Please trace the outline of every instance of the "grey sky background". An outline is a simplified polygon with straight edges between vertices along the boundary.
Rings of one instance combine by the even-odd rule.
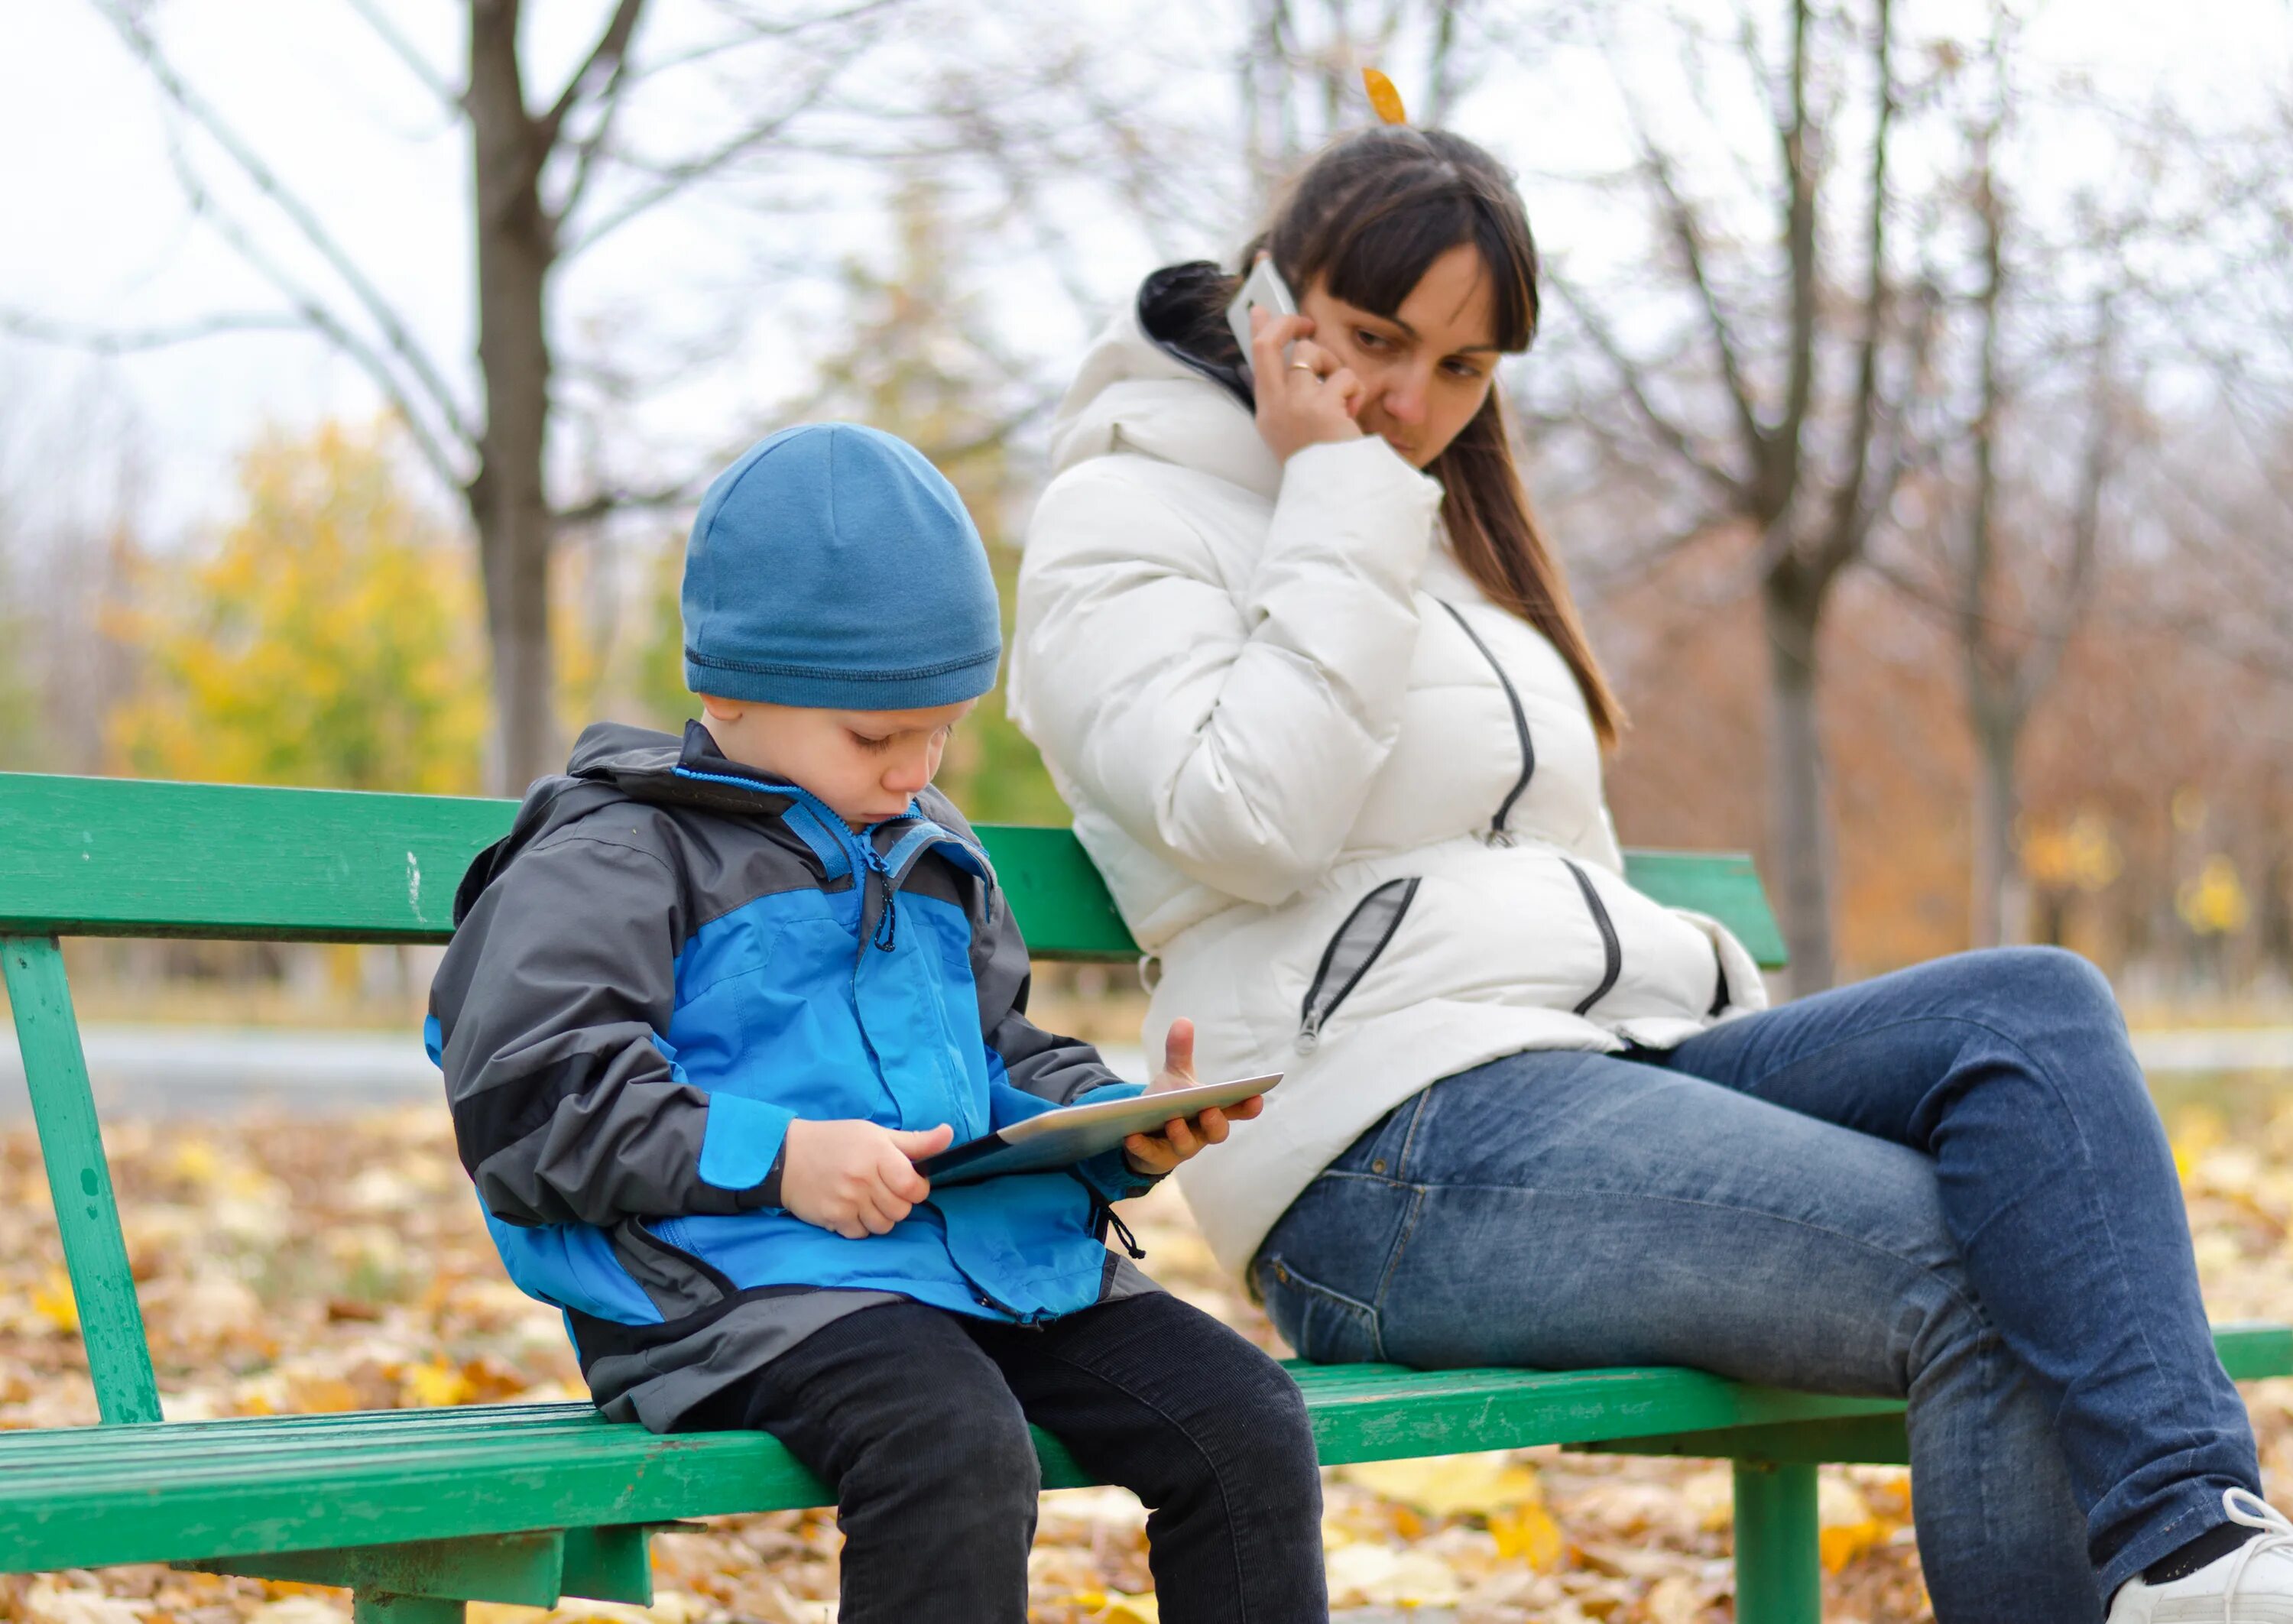
[[[219,311],[276,309],[278,301],[191,211],[172,165],[159,96],[105,22],[80,0],[9,0],[0,40],[0,307],[66,322],[131,328],[166,326]],[[158,12],[176,65],[302,192],[460,383],[472,372],[465,136],[352,10],[337,0],[172,0]],[[822,170],[813,209],[782,223],[706,201],[678,205],[626,231],[577,266],[560,290],[559,321],[647,336],[672,358],[681,339],[710,345],[736,332],[729,360],[658,393],[629,427],[638,461],[708,444],[795,391],[833,336],[827,289],[784,280],[793,230],[812,263],[888,252],[877,197],[847,169]],[[150,538],[163,545],[227,511],[234,457],[263,427],[372,414],[379,397],[355,367],[303,334],[237,334],[114,360],[0,339],[0,426],[12,443],[19,504],[39,502],[37,469],[69,464],[76,441],[132,431],[141,473],[137,502]],[[2202,118],[2233,118],[2293,78],[2293,6],[2278,0],[2062,0],[2031,13],[2030,52],[2051,71],[2088,73],[2108,101],[2130,107],[2163,94]],[[1560,52],[1545,61],[1489,64],[1454,123],[1522,168],[1533,219],[1548,250],[1597,260],[1612,230],[1584,198],[1542,177],[1545,170],[1597,166],[1619,152],[1614,105]],[[1080,222],[1066,283],[1009,244],[997,244],[982,286],[1015,346],[1054,369],[1162,250],[1214,253],[1230,246],[1230,221],[1161,222],[1157,243],[1111,219]],[[1230,17],[1206,0],[1183,0],[1151,11],[1109,4],[1076,14],[1118,34],[1162,20],[1139,44],[1212,125],[1236,115]],[[533,7],[534,99],[562,78],[607,8],[598,0]],[[383,0],[401,28],[450,77],[461,60],[457,8],[442,0]],[[2040,168],[2085,174],[2094,147],[2071,122],[2051,127],[2038,113],[2023,136]],[[663,141],[716,111],[702,98],[681,110],[652,109]],[[1910,37],[1952,22],[1949,3],[1905,6]],[[663,49],[679,21],[666,5],[644,44]],[[1063,288],[1079,279],[1095,309],[1081,310]],[[208,157],[199,172],[220,182],[230,171]],[[247,193],[223,187],[225,206],[246,206]],[[1972,32],[1979,7],[1957,6]]]

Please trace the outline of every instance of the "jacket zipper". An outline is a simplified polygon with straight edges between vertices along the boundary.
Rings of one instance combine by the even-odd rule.
[[[1501,685],[1511,714],[1522,764],[1518,778],[1504,797],[1491,821],[1489,841],[1491,844],[1511,844],[1511,836],[1506,827],[1511,809],[1527,787],[1535,771],[1535,753],[1523,705],[1507,673],[1484,640],[1471,628],[1460,610],[1446,600],[1438,600],[1489,665]]]
[[[1349,913],[1327,942],[1301,1005],[1300,1026],[1296,1043],[1300,1052],[1311,1052],[1317,1045],[1321,1029],[1390,945],[1414,900],[1422,880],[1411,876],[1385,882],[1370,891]],[[1351,946],[1357,949],[1365,944],[1366,951],[1341,959],[1341,950]]]
[[[1622,957],[1620,940],[1608,911],[1585,870],[1576,861],[1563,857],[1560,860],[1570,871],[1582,893],[1602,941],[1604,956],[1604,975],[1593,991],[1576,1006],[1573,1013],[1582,1017],[1613,989],[1620,975]]]

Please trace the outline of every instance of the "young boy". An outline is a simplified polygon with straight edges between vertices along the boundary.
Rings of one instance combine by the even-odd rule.
[[[564,774],[534,785],[506,837],[475,860],[456,896],[457,933],[434,982],[426,1038],[445,1074],[459,1148],[510,1275],[528,1292],[563,1309],[593,1396],[607,1414],[663,1432],[752,1426],[772,1432],[839,1494],[844,1624],[1022,1621],[1039,1474],[1027,1422],[1059,1435],[1083,1466],[1141,1495],[1163,1615],[1175,1624],[1325,1619],[1316,1459],[1299,1393],[1276,1364],[1236,1334],[1164,1293],[1103,1242],[1110,1202],[1136,1194],[1257,1107],[1203,1112],[1074,1168],[932,1191],[911,1160],[1058,1103],[1127,1092],[1090,1047],[1027,1022],[1028,955],[976,836],[931,781],[949,731],[993,682],[1001,644],[985,551],[953,490],[912,447],[866,427],[795,427],[760,442],[715,481],[698,513],[682,586],[687,681],[706,713],[681,739],[612,723],[586,730]],[[1191,1026],[1174,1024],[1157,1089],[1191,1082]]]

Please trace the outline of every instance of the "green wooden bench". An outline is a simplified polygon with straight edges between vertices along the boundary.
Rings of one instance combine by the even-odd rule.
[[[659,1437],[571,1403],[164,1422],[57,941],[69,934],[395,943],[445,941],[455,886],[471,856],[507,828],[512,804],[492,801],[0,774],[0,951],[102,1426],[0,1434],[0,1572],[163,1560],[222,1572],[350,1586],[361,1620],[450,1624],[470,1599],[548,1606],[563,1596],[649,1603],[648,1529],[682,1518],[826,1504],[826,1491],[767,1435],[734,1434]],[[1900,1405],[1764,1389],[1683,1369],[1414,1372],[1392,1366],[1321,1367],[1295,1364],[1325,1462],[1351,1462],[1555,1443],[1610,1451],[1730,1458],[1735,1464],[1738,1616],[1754,1624],[1811,1624],[1819,1617],[1815,1464],[1906,1460]],[[1129,960],[1137,950],[1090,865],[1067,830],[993,827],[983,831],[1027,938],[1042,958]],[[1633,852],[1632,878],[1657,897],[1724,918],[1763,962],[1780,963],[1782,945],[1749,860],[1741,856]],[[2255,1325],[2220,1332],[2224,1362],[2240,1379],[2293,1372],[2293,1328]],[[1054,1439],[1038,1434],[1048,1487],[1090,1482]]]

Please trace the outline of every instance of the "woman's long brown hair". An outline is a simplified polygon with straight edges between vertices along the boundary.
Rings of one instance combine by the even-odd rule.
[[[1269,227],[1243,251],[1245,269],[1264,248],[1291,287],[1302,289],[1321,279],[1333,296],[1381,315],[1392,316],[1438,256],[1461,245],[1475,247],[1493,280],[1499,351],[1525,352],[1535,338],[1539,311],[1537,252],[1511,173],[1479,146],[1454,133],[1405,126],[1378,126],[1342,140],[1320,154],[1276,202]],[[1591,647],[1562,571],[1535,521],[1515,461],[1504,407],[1494,386],[1482,408],[1426,470],[1444,486],[1443,519],[1460,564],[1492,601],[1533,625],[1556,646],[1573,672],[1600,739],[1612,746],[1627,722]]]

